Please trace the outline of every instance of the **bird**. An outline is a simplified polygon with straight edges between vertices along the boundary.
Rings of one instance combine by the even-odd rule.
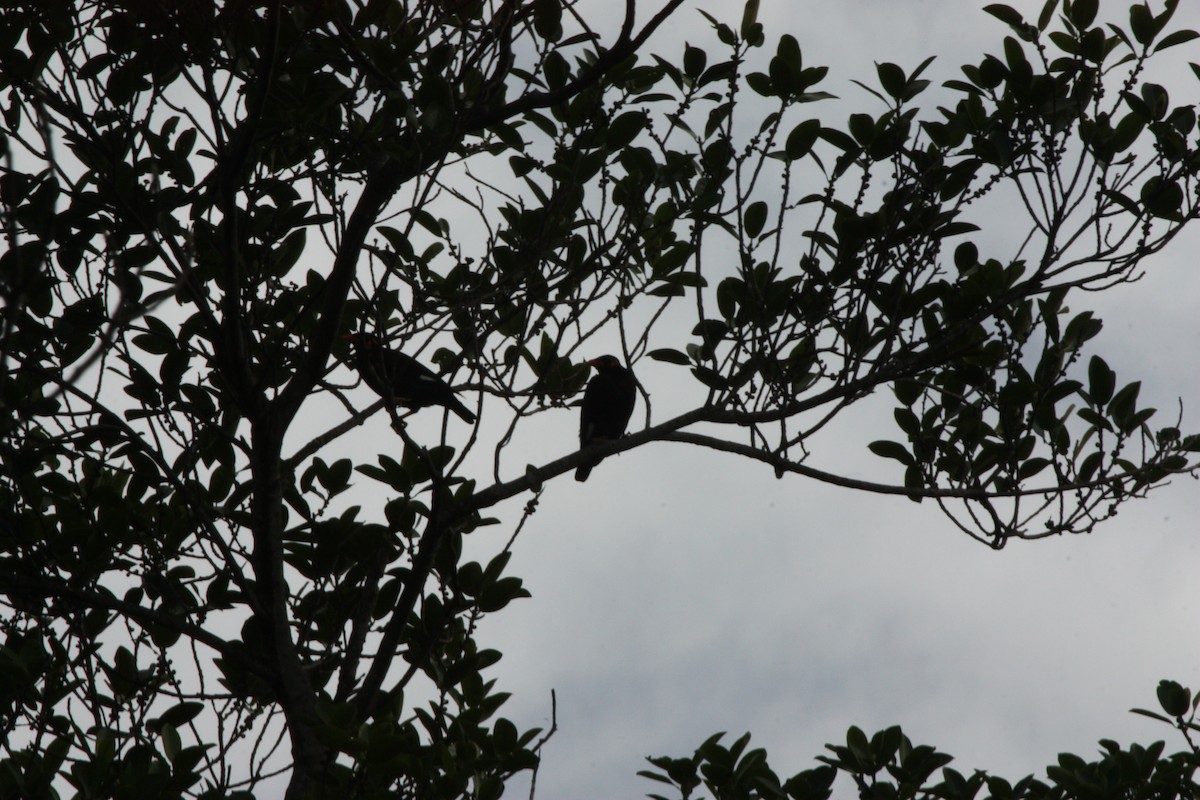
[[[613,355],[605,355],[586,362],[597,371],[586,387],[581,407],[580,422],[580,446],[585,447],[595,442],[619,439],[625,431],[633,411],[636,398],[636,381],[631,371]],[[592,469],[603,459],[595,458],[579,466],[575,473],[575,481],[586,481]]]
[[[447,408],[469,424],[476,422],[476,416],[456,397],[452,388],[431,370],[410,356],[388,347],[375,335],[363,333],[350,333],[341,337],[354,346],[354,366],[366,384],[385,400],[407,408],[416,409],[435,405]]]

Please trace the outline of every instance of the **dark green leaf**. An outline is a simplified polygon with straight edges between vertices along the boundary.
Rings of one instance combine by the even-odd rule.
[[[1018,480],[1025,480],[1039,473],[1052,463],[1049,459],[1038,457],[1025,460],[1019,467],[1017,476]]]
[[[772,97],[776,95],[776,90],[769,75],[761,72],[754,72],[746,75],[746,81],[752,90],[758,94],[765,97]]]
[[[756,237],[761,233],[766,221],[768,210],[767,203],[760,201],[756,201],[746,208],[743,217],[743,224],[747,235],[752,238]]]
[[[1110,400],[1115,389],[1115,372],[1109,368],[1105,361],[1097,355],[1093,355],[1089,362],[1088,373],[1089,382],[1088,393],[1093,403],[1101,407]]]
[[[864,147],[868,146],[874,141],[876,129],[875,121],[870,115],[859,113],[855,113],[850,116],[848,124],[848,128],[856,143]]]
[[[976,266],[979,261],[978,247],[973,242],[967,241],[957,246],[954,253],[954,261],[955,265],[960,272],[964,272]]]
[[[1149,44],[1157,33],[1153,15],[1149,7],[1142,4],[1135,4],[1130,7],[1129,13],[1130,19],[1130,28],[1136,41],[1144,46]]]
[[[1083,30],[1091,26],[1096,16],[1098,9],[1098,0],[1071,0],[1069,17],[1071,21],[1078,29]]]
[[[610,151],[616,151],[630,144],[644,128],[646,123],[646,115],[639,111],[630,111],[621,114],[610,122],[605,133],[605,144]]]
[[[789,160],[796,160],[808,155],[820,134],[821,128],[819,120],[812,119],[799,123],[789,134],[786,141],[785,152]]]
[[[718,390],[724,390],[728,385],[727,379],[719,373],[709,367],[701,366],[696,366],[692,368],[693,375],[702,383],[710,388]]]
[[[1172,33],[1163,38],[1155,47],[1154,52],[1156,52],[1200,38],[1200,33],[1193,30],[1180,30]]]
[[[889,96],[894,99],[900,99],[904,96],[907,79],[902,69],[895,64],[888,62],[876,64],[877,73],[882,87]]]
[[[654,360],[680,365],[690,365],[690,359],[682,352],[674,349],[666,348],[660,348],[647,353],[648,357]]]
[[[1058,7],[1060,0],[1046,0],[1039,16],[1037,26],[1039,31],[1045,31],[1049,25],[1053,18],[1054,14]]]
[[[750,38],[750,36],[758,24],[759,0],[747,0],[744,8],[740,27],[740,31],[743,38]]]
[[[1023,18],[1020,13],[1011,7],[1003,4],[992,4],[985,6],[983,10],[1000,20],[1013,27],[1017,27],[1025,24]]]
[[[876,455],[881,457],[894,459],[906,465],[913,465],[916,463],[910,451],[903,445],[897,442],[882,440],[872,442],[868,446],[869,450]]]
[[[1157,688],[1157,695],[1161,706],[1168,715],[1175,717],[1179,717],[1187,713],[1191,707],[1191,691],[1176,682],[1169,680],[1161,680]]]
[[[199,702],[182,702],[164,711],[157,720],[161,724],[170,725],[177,728],[188,723],[200,714],[206,706]]]
[[[1141,199],[1147,210],[1154,216],[1170,219],[1178,219],[1180,215],[1180,210],[1185,200],[1185,192],[1178,182],[1156,176],[1149,179],[1143,186],[1141,192]]]
[[[683,64],[684,74],[694,79],[698,78],[704,71],[707,61],[707,53],[702,49],[686,44],[683,59]]]
[[[1107,408],[1109,416],[1119,421],[1123,418],[1131,416],[1134,412],[1138,395],[1140,391],[1140,381],[1135,381],[1125,386],[1114,395]]]

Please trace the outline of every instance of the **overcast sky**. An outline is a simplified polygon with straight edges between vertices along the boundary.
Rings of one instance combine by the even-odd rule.
[[[958,770],[985,768],[1013,779],[1042,769],[1064,750],[1090,756],[1103,736],[1127,742],[1171,738],[1170,730],[1127,712],[1132,706],[1155,707],[1154,686],[1166,676],[1200,688],[1200,584],[1197,579],[1200,485],[1186,478],[1123,511],[1091,536],[1022,544],[996,553],[963,537],[931,505],[864,495],[793,477],[778,482],[767,468],[681,445],[659,443],[605,462],[586,484],[554,480],[518,541],[511,568],[534,594],[486,622],[480,638],[506,655],[492,673],[514,697],[503,711],[523,726],[548,725],[551,688],[558,692],[558,733],[546,748],[537,797],[579,800],[641,796],[660,787],[635,775],[648,755],[686,756],[712,732],[751,733],[782,776],[806,768],[853,723],[871,732],[898,722],[912,739],[955,755]],[[929,54],[938,56],[929,76],[939,82],[958,75],[958,65],[999,49],[1006,27],[965,0],[844,0],[838,3],[762,1],[769,37],[789,31],[799,39],[806,63],[831,66],[827,88],[843,100],[818,111],[830,124],[858,109],[879,110],[851,78],[874,82],[874,61],[894,61],[909,70]],[[1142,283],[1071,302],[1075,311],[1091,301],[1107,324],[1094,344],[1124,380],[1143,379],[1143,402],[1171,415],[1180,396],[1191,410],[1189,431],[1200,428],[1196,246],[1195,234],[1152,262]],[[878,474],[888,466],[859,449],[832,448],[829,436],[810,464],[848,475]],[[709,1],[678,13],[670,36],[700,40],[705,26],[697,6],[736,22],[741,11]],[[550,445],[572,441],[576,420],[564,415],[540,428]],[[645,360],[638,375],[645,383],[667,385],[669,366]],[[877,405],[880,435],[890,432],[890,406]],[[1043,0],[1009,3],[1035,18]],[[1178,76],[1181,93],[1196,86],[1184,69]],[[652,49],[665,54],[673,49],[662,37]],[[861,414],[855,425],[877,424]],[[1111,14],[1124,4],[1106,0]]]

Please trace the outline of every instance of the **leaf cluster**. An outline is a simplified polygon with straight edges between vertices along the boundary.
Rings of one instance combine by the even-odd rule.
[[[1196,778],[1200,765],[1200,751],[1194,741],[1197,705],[1188,689],[1173,681],[1163,680],[1158,686],[1159,703],[1168,716],[1138,708],[1133,711],[1174,726],[1183,735],[1184,747],[1167,755],[1165,742],[1125,747],[1110,739],[1100,740],[1099,756],[1091,761],[1072,753],[1063,753],[1046,769],[1044,780],[1030,775],[1014,782],[978,769],[968,776],[948,766],[954,758],[926,745],[914,746],[898,725],[868,736],[858,727],[849,728],[844,744],[827,744],[828,755],[816,758],[824,765],[807,769],[781,781],[768,765],[764,749],[748,749],[749,734],[727,747],[720,743],[723,733],[706,740],[690,758],[655,757],[647,759],[655,768],[638,774],[674,789],[673,795],[650,794],[660,800],[674,797],[689,800],[699,788],[722,800],[826,800],[835,794],[839,779],[848,782],[847,791],[865,800],[1098,800],[1102,798],[1155,798],[1159,800],[1187,800],[1200,791]]]

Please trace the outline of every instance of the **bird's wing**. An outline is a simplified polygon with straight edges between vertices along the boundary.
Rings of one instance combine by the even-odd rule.
[[[580,421],[580,440],[582,446],[591,442],[595,434],[595,420],[600,405],[604,403],[604,391],[600,377],[596,376],[591,379],[586,387],[581,406]]]

